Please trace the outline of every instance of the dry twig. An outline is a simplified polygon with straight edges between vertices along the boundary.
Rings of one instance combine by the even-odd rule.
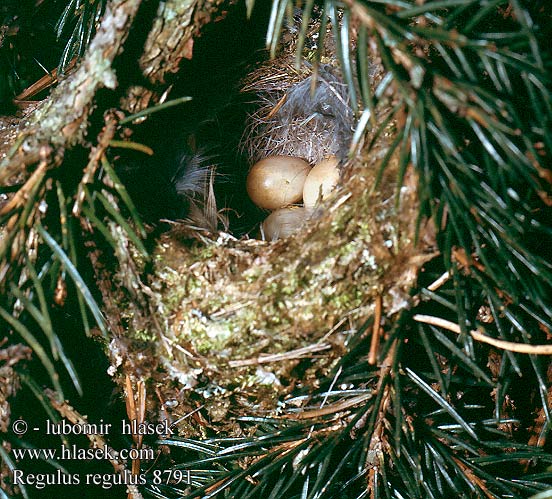
[[[513,342],[492,338],[473,329],[470,334],[475,340],[489,344],[503,350],[519,353],[538,355],[552,355],[552,345],[533,345]],[[444,319],[432,316],[417,314],[413,318],[415,321],[428,324],[446,329],[457,334],[462,334],[459,325]]]

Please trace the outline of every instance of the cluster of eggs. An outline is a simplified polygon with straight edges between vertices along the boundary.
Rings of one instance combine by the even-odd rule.
[[[251,169],[248,175],[246,185],[248,194],[253,202],[262,209],[275,210],[262,222],[261,229],[265,239],[272,240],[289,236],[300,228],[311,213],[317,203],[326,198],[335,187],[339,180],[338,160],[334,157],[326,158],[312,167],[304,159],[288,156],[269,156],[256,163]],[[303,200],[303,206],[297,205]]]

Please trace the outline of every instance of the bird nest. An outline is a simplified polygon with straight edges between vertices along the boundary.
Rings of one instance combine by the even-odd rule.
[[[343,164],[339,188],[313,211],[310,218],[295,234],[271,243],[254,238],[237,238],[224,231],[212,235],[180,224],[161,236],[156,249],[150,299],[155,322],[142,317],[129,329],[140,346],[145,338],[154,343],[153,357],[144,357],[142,348],[133,358],[132,372],[142,373],[145,364],[150,376],[157,381],[156,398],[170,421],[179,420],[197,405],[198,396],[211,424],[233,427],[227,414],[275,413],[280,400],[298,386],[315,388],[345,352],[350,338],[377,311],[379,325],[410,304],[409,291],[415,281],[419,266],[428,259],[428,247],[415,243],[418,212],[415,175],[409,169],[401,182],[399,157],[394,154],[382,174],[379,165],[396,133],[396,124],[391,122],[367,149],[361,147]],[[291,118],[290,108],[277,106],[284,100],[294,106],[301,94],[308,113],[317,114],[312,104],[317,95],[308,93],[313,77],[310,67],[298,81],[291,78],[288,87],[268,88],[258,69],[246,83],[249,92],[260,82],[261,108],[251,119],[244,146],[251,151],[251,162],[268,154],[300,155],[314,162],[330,153],[341,155],[350,142],[344,138],[352,128],[352,112],[348,104],[344,107],[346,94],[340,81],[327,66],[323,71],[322,91],[331,109],[337,107],[343,112],[316,116],[307,124],[303,116]],[[111,351],[115,367],[121,362],[120,345],[113,342]],[[183,426],[180,432],[195,436],[197,428]],[[265,113],[273,106],[267,121],[259,117]],[[190,245],[190,236],[197,242]]]

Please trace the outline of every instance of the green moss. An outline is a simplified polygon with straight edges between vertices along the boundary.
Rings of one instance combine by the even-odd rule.
[[[233,325],[225,321],[212,321],[197,313],[188,313],[188,315],[180,326],[179,330],[175,339],[180,343],[190,343],[195,351],[202,355],[212,354],[214,352],[221,352],[231,338],[233,333]]]
[[[215,255],[214,251],[215,247],[212,245],[208,245],[206,246],[198,246],[194,248],[196,250],[192,254],[194,261],[203,261],[211,259]]]
[[[130,338],[137,341],[146,342],[152,342],[156,340],[157,339],[157,335],[152,331],[150,331],[146,329],[142,329],[140,330],[132,330],[130,336]]]
[[[257,267],[254,268],[250,269],[249,269],[245,272],[242,275],[246,282],[250,284],[255,283],[259,278],[262,274],[261,268]]]
[[[297,276],[293,274],[292,273],[289,280],[283,283],[281,288],[280,290],[281,294],[289,296],[291,296],[297,293],[298,291],[299,282]]]
[[[169,274],[169,276],[166,281],[167,285],[166,288],[166,292],[164,293],[163,302],[167,310],[174,310],[178,308],[182,302],[185,295],[185,290],[183,284],[180,279],[177,279]]]

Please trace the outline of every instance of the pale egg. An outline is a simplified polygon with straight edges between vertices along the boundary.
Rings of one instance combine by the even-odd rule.
[[[339,182],[340,174],[338,166],[339,162],[336,157],[330,157],[321,161],[312,168],[305,181],[302,194],[305,207],[312,208],[320,201],[326,199],[335,188]]]
[[[305,181],[310,170],[309,164],[301,158],[286,156],[269,156],[256,163],[251,169],[247,177],[246,186],[248,194],[254,203],[261,208],[270,209],[277,209],[301,201]]]
[[[261,226],[261,230],[265,240],[272,241],[290,236],[302,227],[308,216],[308,212],[302,207],[293,206],[293,207],[282,208],[274,211],[265,219]]]

